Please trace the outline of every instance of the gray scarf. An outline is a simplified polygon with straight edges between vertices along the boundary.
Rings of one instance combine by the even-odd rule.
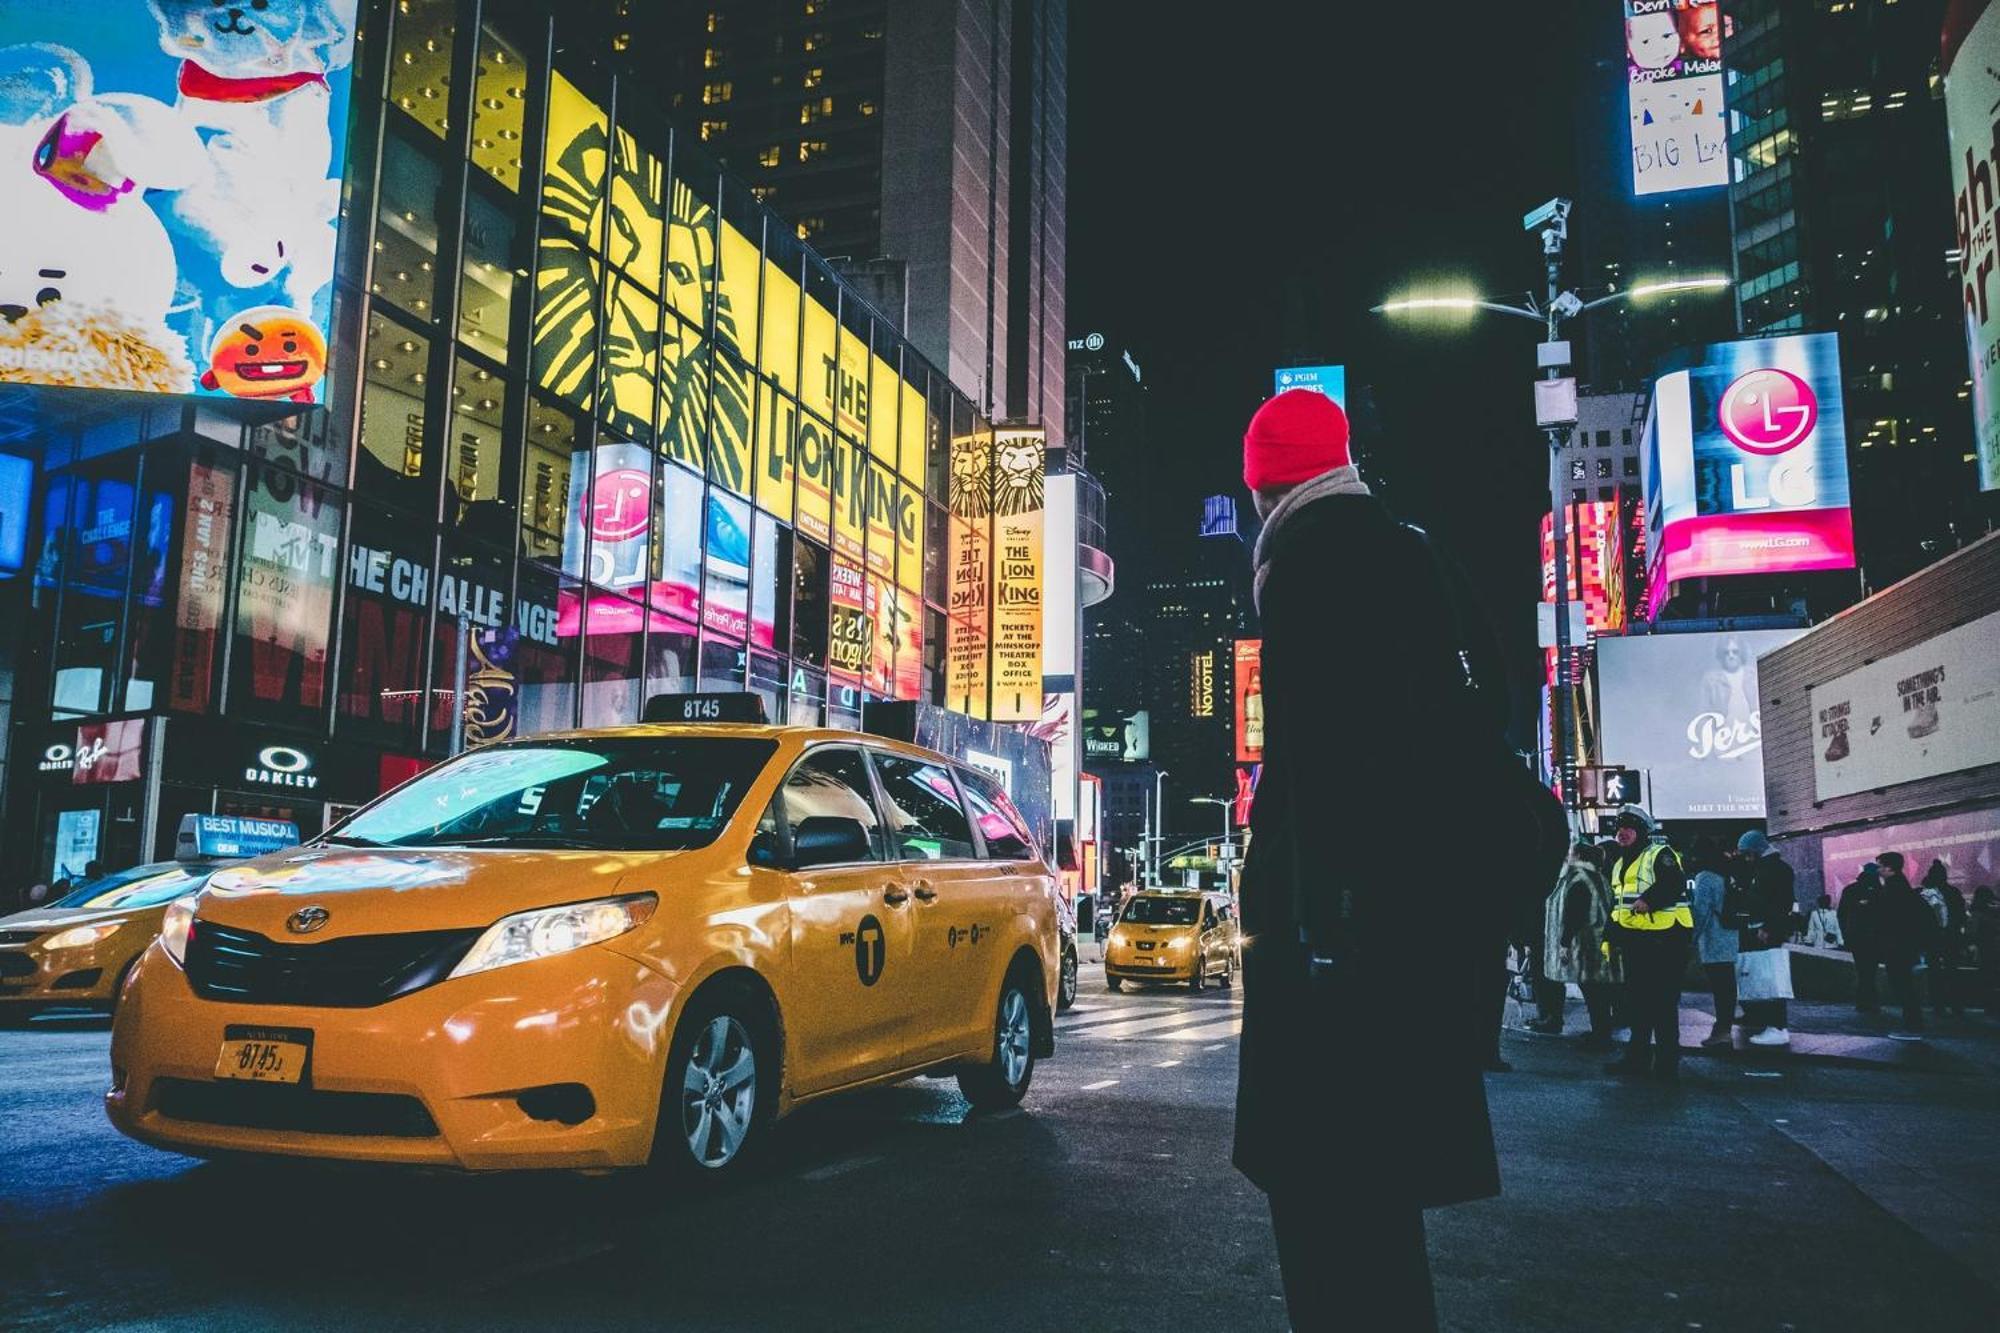
[[[1261,614],[1262,592],[1269,569],[1269,555],[1280,527],[1294,512],[1319,499],[1334,495],[1368,495],[1373,493],[1360,478],[1357,467],[1351,464],[1333,469],[1295,487],[1277,504],[1265,519],[1253,549],[1254,586],[1253,599]]]

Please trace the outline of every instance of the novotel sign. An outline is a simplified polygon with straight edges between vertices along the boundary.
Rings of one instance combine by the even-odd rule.
[[[242,776],[245,783],[254,786],[289,788],[311,791],[317,788],[321,778],[313,772],[314,758],[306,751],[287,745],[268,745],[258,751],[255,763],[244,765]]]

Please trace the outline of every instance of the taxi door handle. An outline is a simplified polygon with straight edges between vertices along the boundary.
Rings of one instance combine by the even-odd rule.
[[[934,902],[938,896],[937,892],[927,883],[918,883],[913,888],[914,896],[922,902]]]
[[[889,906],[901,906],[909,900],[910,895],[907,891],[895,886],[886,887],[883,893],[883,901]]]

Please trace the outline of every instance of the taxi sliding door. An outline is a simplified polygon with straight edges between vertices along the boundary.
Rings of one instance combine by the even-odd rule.
[[[787,884],[792,920],[791,988],[784,1012],[794,1092],[804,1096],[903,1068],[912,1011],[918,997],[911,959],[911,894],[886,856],[883,832],[863,756],[857,748],[815,747],[792,768],[780,795],[797,853]],[[841,836],[853,836],[852,846],[841,848]]]
[[[981,1049],[991,1038],[998,983],[994,929],[1003,907],[1005,868],[980,862],[966,812],[950,768],[877,750],[870,753],[881,785],[891,853],[901,864],[905,885],[912,891],[913,962],[918,988],[909,1064],[926,1064]]]

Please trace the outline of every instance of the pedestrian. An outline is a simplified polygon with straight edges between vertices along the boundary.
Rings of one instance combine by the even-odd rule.
[[[1855,971],[1855,1006],[1858,1013],[1876,1013],[1879,1009],[1876,972],[1882,964],[1878,918],[1882,888],[1878,863],[1870,861],[1863,865],[1855,880],[1842,889],[1836,908],[1843,940],[1853,956]]]
[[[1616,903],[1611,915],[1611,941],[1624,958],[1625,1010],[1631,1034],[1623,1057],[1606,1067],[1608,1073],[1635,1075],[1650,1072],[1663,1082],[1677,1080],[1679,1059],[1679,992],[1694,923],[1687,897],[1685,873],[1677,856],[1651,816],[1638,806],[1622,807],[1615,820],[1615,850],[1609,876]]]
[[[1935,928],[1935,916],[1904,874],[1905,858],[1898,852],[1883,852],[1876,859],[1882,873],[1882,890],[1875,912],[1875,924],[1881,960],[1887,972],[1891,990],[1903,1010],[1904,1026],[1888,1035],[1899,1040],[1920,1040],[1924,1025],[1916,975]]]
[[[1737,995],[1736,974],[1739,937],[1724,915],[1727,890],[1723,844],[1715,835],[1702,835],[1691,848],[1687,869],[1692,872],[1690,891],[1696,953],[1713,1000],[1714,1020],[1710,1034],[1701,1043],[1704,1048],[1731,1047]]]
[[[1981,1006],[1989,1019],[2000,1014],[2000,898],[1991,887],[1981,886],[1975,890],[1969,914],[1969,931],[1977,957],[1978,996]]]
[[[1506,1002],[1518,978],[1528,978],[1531,988],[1539,974],[1534,955],[1543,928],[1541,899],[1523,894],[1512,897],[1513,920],[1481,950],[1477,984],[1476,1037],[1483,1070],[1495,1073],[1511,1072],[1513,1067],[1501,1054],[1500,1036],[1504,1023]],[[1559,864],[1570,841],[1570,832],[1560,804],[1552,798],[1539,808],[1550,817],[1538,823],[1536,861],[1541,864]],[[1519,972],[1510,964],[1518,957]]]
[[[1964,1007],[1959,985],[1959,969],[1962,965],[1968,912],[1963,894],[1950,882],[1948,869],[1941,859],[1934,859],[1924,877],[1921,892],[1932,909],[1937,923],[1928,969],[1932,1006],[1934,1012],[1963,1016]]]
[[[1843,947],[1843,937],[1839,918],[1834,908],[1831,895],[1821,894],[1808,920],[1804,942],[1808,947],[1820,949],[1838,949]]]
[[[1753,1046],[1775,1048],[1789,1046],[1788,1004],[1791,994],[1788,942],[1796,905],[1794,874],[1763,832],[1751,829],[1739,839],[1734,870],[1740,905],[1732,915],[1740,917],[1737,990],[1742,1002],[1746,1041]]]
[[[1553,989],[1553,1002],[1543,1016],[1541,1030],[1555,1035],[1563,1032],[1566,985],[1578,984],[1584,997],[1589,1026],[1582,1043],[1585,1049],[1609,1051],[1613,1043],[1612,994],[1622,975],[1622,961],[1608,956],[1606,937],[1614,901],[1610,886],[1603,873],[1600,849],[1582,842],[1576,844],[1544,906],[1543,983]]]
[[[1437,1325],[1421,1210],[1496,1194],[1500,1186],[1480,1064],[1478,979],[1488,950],[1496,955],[1519,895],[1538,895],[1558,866],[1536,861],[1544,824],[1563,812],[1504,742],[1508,693],[1497,645],[1458,573],[1422,533],[1399,523],[1351,465],[1345,412],[1324,394],[1289,390],[1259,409],[1245,437],[1244,476],[1263,524],[1253,550],[1255,602],[1261,619],[1265,747],[1241,896],[1247,943],[1234,1162],[1268,1196],[1291,1326],[1304,1331],[1354,1325],[1422,1331]],[[1438,842],[1437,807],[1408,798],[1440,771],[1452,773],[1451,840],[1465,854],[1465,872],[1412,880],[1411,863]],[[1354,648],[1359,643],[1394,644],[1394,660]]]

